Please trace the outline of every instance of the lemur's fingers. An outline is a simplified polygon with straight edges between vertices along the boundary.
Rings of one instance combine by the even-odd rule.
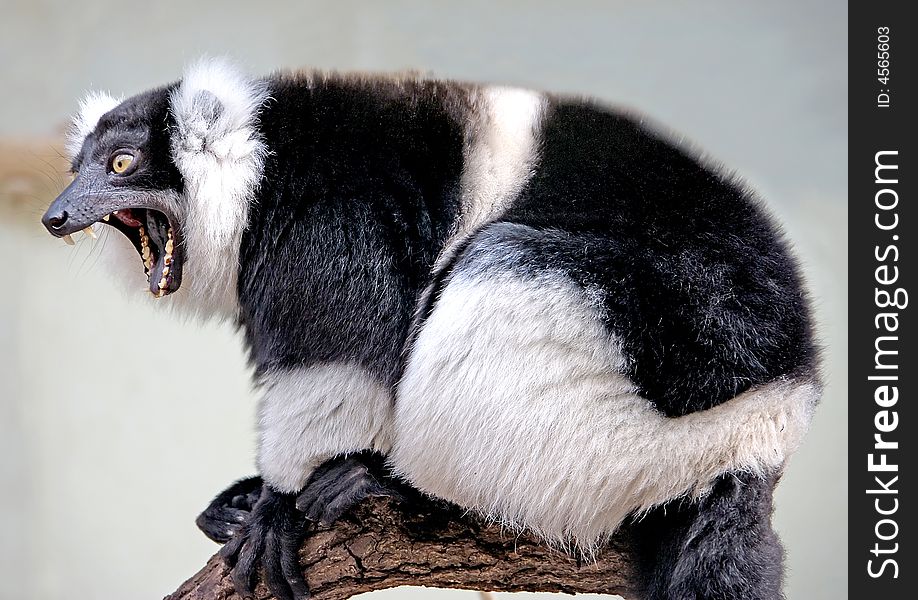
[[[295,600],[291,590],[284,576],[280,563],[280,552],[278,536],[276,531],[269,531],[266,536],[264,557],[262,561],[264,566],[265,580],[267,586],[273,596],[280,600]]]
[[[224,506],[223,516],[230,517],[238,513],[247,514],[247,522],[242,525],[235,525],[239,528],[220,553],[232,570],[231,577],[237,593],[246,598],[252,598],[259,566],[264,568],[265,581],[272,594],[280,600],[302,600],[308,597],[308,587],[300,572],[298,561],[298,549],[307,529],[305,517],[294,506],[295,496],[288,494],[280,494],[265,486],[251,512]],[[252,498],[240,494],[231,501],[238,505],[248,503]]]
[[[220,501],[227,504],[229,500],[240,495],[244,496],[253,493],[259,496],[263,486],[263,481],[261,477],[255,476],[239,479],[224,490],[215,498],[214,502]]]
[[[299,549],[302,541],[299,536],[283,536],[281,543],[281,567],[285,578],[293,591],[295,597],[299,599],[309,598],[309,591],[307,583],[303,575],[299,562]]]
[[[389,491],[371,471],[369,466],[361,460],[353,458],[337,459],[323,465],[321,472],[317,472],[297,498],[296,507],[312,521],[331,524],[351,508],[369,496],[390,495]]]
[[[372,496],[386,495],[386,490],[371,476],[367,475],[359,480],[353,482],[334,496],[324,498],[322,502],[314,504],[311,511],[306,515],[311,519],[327,524],[332,524],[346,512],[366,498]]]
[[[259,486],[258,490],[252,491],[246,494],[240,494],[233,497],[229,504],[231,507],[248,511],[250,512],[260,497],[261,489]]]
[[[355,469],[367,469],[352,459],[333,459],[324,463],[313,473],[303,490],[299,493],[296,503],[297,509],[306,513],[309,508],[324,491],[340,488],[343,479],[351,477]]]
[[[362,484],[362,478],[365,474],[365,468],[361,466],[357,467],[345,463],[340,470],[329,472],[326,476],[317,479],[310,483],[298,496],[296,504],[297,509],[305,513],[310,520],[317,521],[323,511],[324,506],[339,495],[347,493],[353,486]]]
[[[210,539],[221,544],[225,543],[237,534],[249,517],[250,511],[233,508],[222,507],[214,509],[209,509],[196,518],[196,524],[203,533]]]
[[[247,532],[244,526],[241,531],[230,539],[218,553],[224,560],[228,567],[233,568],[237,565],[239,551],[246,540]]]
[[[249,534],[241,544],[231,575],[235,590],[241,596],[246,599],[254,598],[254,590],[256,570],[264,548],[264,537],[258,534],[254,535]]]
[[[298,555],[299,542],[302,536],[284,527],[278,527],[268,531],[263,560],[267,587],[278,600],[302,600],[309,597],[308,587],[299,570]]]
[[[208,538],[218,543],[225,543],[237,534],[242,524],[246,523],[253,508],[260,497],[263,483],[260,477],[250,477],[236,482],[216,496],[208,506],[196,519],[196,524]]]

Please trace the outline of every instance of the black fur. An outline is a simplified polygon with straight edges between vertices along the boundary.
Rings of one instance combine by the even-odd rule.
[[[346,512],[366,498],[398,495],[390,473],[385,465],[384,457],[374,452],[362,452],[328,461],[317,469],[311,476],[310,480],[297,497],[296,506],[314,523],[332,524]]]
[[[794,263],[778,231],[750,193],[720,173],[704,167],[694,159],[629,118],[582,103],[563,103],[554,108],[544,127],[541,158],[532,180],[502,220],[532,228],[518,239],[511,235],[507,242],[525,247],[530,261],[542,268],[563,268],[580,284],[603,291],[606,322],[622,344],[629,375],[641,392],[669,417],[713,407],[752,387],[783,376],[809,373],[815,366],[815,352],[811,336],[807,303]]]
[[[250,225],[242,241],[239,295],[251,357],[259,372],[331,361],[350,361],[361,365],[386,384],[394,385],[399,375],[399,359],[418,294],[429,279],[431,266],[456,217],[462,161],[463,130],[448,89],[434,83],[408,83],[402,88],[356,80],[328,79],[309,86],[302,78],[278,81],[271,90],[272,99],[260,119],[271,153],[265,167],[267,176],[250,213]]]
[[[87,164],[102,166],[106,165],[111,154],[121,148],[137,148],[141,154],[137,171],[129,177],[110,177],[106,183],[116,189],[120,187],[127,189],[173,190],[179,193],[183,192],[183,180],[171,157],[169,129],[172,125],[172,118],[169,112],[169,94],[174,88],[174,84],[145,92],[128,99],[101,117],[95,131],[86,136],[81,149],[72,162],[72,170],[77,173]]]
[[[257,375],[336,360],[359,364],[386,385],[394,388],[400,374],[401,355],[418,295],[429,280],[431,266],[457,217],[463,157],[462,101],[443,84],[408,82],[400,86],[368,80],[332,78],[312,82],[296,77],[273,81],[270,101],[260,116],[260,128],[269,145],[264,181],[250,212],[250,223],[241,243],[239,289],[241,320]],[[378,484],[350,457],[302,491],[298,503],[308,518],[332,520],[367,495],[383,493]],[[266,567],[269,585],[297,598],[305,591],[298,580],[290,579],[282,544],[280,557],[260,551],[265,539],[277,538],[273,525],[286,532],[292,520],[264,521],[260,529],[248,531],[249,545]],[[239,590],[251,579],[251,561],[247,560],[234,568]],[[266,505],[286,512],[287,500]]]
[[[771,525],[772,493],[777,477],[762,478],[745,472],[723,475],[713,485],[711,492],[699,502],[676,500],[654,510],[636,523],[633,530],[645,600],[781,600],[783,549]]]
[[[261,477],[249,477],[236,482],[217,495],[204,511],[196,518],[196,524],[207,537],[216,542],[222,544],[227,542],[239,533],[254,507],[261,494],[263,483]]]

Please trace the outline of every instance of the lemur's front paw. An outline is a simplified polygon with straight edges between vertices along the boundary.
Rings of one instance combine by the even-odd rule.
[[[281,600],[297,600],[309,597],[308,587],[299,564],[298,551],[307,530],[307,521],[304,514],[296,509],[295,494],[282,494],[272,490],[265,484],[258,500],[254,506],[248,520],[219,553],[232,568],[232,579],[237,593],[245,598],[254,598],[255,575],[259,565],[263,566],[267,587],[274,596]]]
[[[207,537],[218,543],[225,543],[235,536],[248,519],[254,506],[260,497],[263,483],[261,477],[250,477],[236,482],[216,496],[206,509],[197,517],[196,524]]]
[[[219,495],[198,520],[199,525],[209,537],[218,541],[228,541],[220,553],[232,568],[232,579],[238,595],[248,598],[253,597],[256,571],[260,564],[264,569],[267,587],[274,596],[282,600],[294,600],[308,597],[308,587],[301,570],[298,558],[299,547],[310,529],[310,521],[331,524],[347,511],[367,497],[397,495],[381,455],[367,452],[328,460],[313,473],[304,489],[298,494],[280,494],[266,485],[256,489],[261,480],[254,478],[241,481]]]

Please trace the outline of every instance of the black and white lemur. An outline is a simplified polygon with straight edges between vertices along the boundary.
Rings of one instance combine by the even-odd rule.
[[[247,590],[259,565],[276,597],[306,596],[295,553],[310,520],[332,521],[368,494],[379,493],[388,478],[588,556],[625,522],[634,523],[647,599],[781,599],[782,549],[771,525],[772,488],[806,430],[821,389],[808,305],[795,262],[777,228],[748,189],[636,119],[590,102],[508,87],[459,83],[408,75],[344,75],[305,71],[250,78],[223,60],[203,60],[189,68],[181,81],[121,101],[100,93],[84,99],[69,141],[74,178],[42,219],[50,233],[63,238],[98,223],[114,227],[140,253],[144,285],[159,302],[239,323],[260,390],[258,478],[244,479],[216,498],[197,522],[213,538],[224,543],[238,588]]]

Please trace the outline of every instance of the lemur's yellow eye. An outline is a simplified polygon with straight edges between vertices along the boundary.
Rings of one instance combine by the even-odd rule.
[[[113,157],[111,164],[111,170],[117,174],[122,174],[126,172],[134,161],[134,156],[127,153],[119,153]]]

